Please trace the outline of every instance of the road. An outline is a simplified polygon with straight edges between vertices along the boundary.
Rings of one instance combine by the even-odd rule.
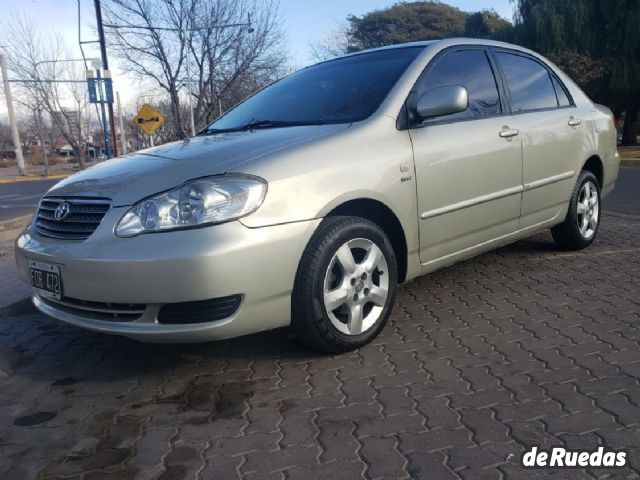
[[[10,184],[0,184],[0,222],[33,212],[41,196],[59,180],[35,180],[37,181],[22,182]],[[634,167],[622,167],[615,191],[604,201],[604,208],[628,214],[640,215],[640,168]]]
[[[35,209],[40,198],[48,189],[60,180],[40,180],[28,181],[4,184],[0,184],[0,222],[28,214],[32,213]]]
[[[603,208],[623,213],[635,215],[640,215],[640,167],[621,167],[619,177],[614,190],[603,202]]]

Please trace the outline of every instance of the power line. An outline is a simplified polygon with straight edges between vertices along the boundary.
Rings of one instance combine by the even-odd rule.
[[[171,31],[190,31],[188,32],[199,31],[217,29],[239,27],[245,26],[249,27],[248,32],[253,34],[254,30],[251,26],[251,17],[248,13],[248,22],[208,26],[207,27],[181,28],[161,26],[145,26],[133,25],[111,24],[103,24],[104,27],[116,29],[129,29],[148,30]]]

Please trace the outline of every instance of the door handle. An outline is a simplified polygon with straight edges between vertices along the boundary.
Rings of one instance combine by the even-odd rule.
[[[516,129],[511,129],[507,126],[504,126],[502,130],[499,132],[499,136],[503,138],[510,138],[518,135],[520,130]]]
[[[569,119],[568,124],[570,126],[577,126],[581,125],[582,121],[581,119],[575,118],[572,115]]]

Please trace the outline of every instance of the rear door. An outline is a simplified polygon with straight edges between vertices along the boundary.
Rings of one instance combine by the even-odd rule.
[[[517,231],[521,203],[522,177],[521,147],[517,129],[500,99],[500,89],[488,51],[482,47],[465,46],[445,51],[431,61],[416,84],[408,100],[410,122],[409,130],[414,150],[419,217],[420,257],[422,263],[426,264],[455,255],[476,246]],[[469,106],[466,111],[423,121],[411,116],[412,108],[423,93],[431,89],[450,85],[466,87],[469,97]]]
[[[493,53],[505,79],[512,113],[520,131],[523,151],[523,193],[520,229],[526,229],[556,218],[569,199],[581,160],[584,124],[582,115],[557,77],[540,60],[521,52],[504,49],[494,49]]]

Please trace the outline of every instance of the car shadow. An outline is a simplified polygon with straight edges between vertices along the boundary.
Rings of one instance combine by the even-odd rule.
[[[86,379],[92,382],[104,382],[125,381],[137,378],[141,375],[171,375],[172,371],[191,366],[197,366],[202,373],[206,373],[208,364],[212,373],[233,369],[250,371],[253,363],[266,359],[295,362],[302,362],[326,356],[307,347],[297,340],[290,328],[282,328],[233,339],[205,343],[183,344],[156,344],[144,343],[123,337],[95,333],[62,323],[33,311],[28,311],[16,316],[0,319],[0,328],[5,334],[0,337],[0,378],[15,374],[28,377],[33,380],[49,382],[53,384],[78,383]]]

